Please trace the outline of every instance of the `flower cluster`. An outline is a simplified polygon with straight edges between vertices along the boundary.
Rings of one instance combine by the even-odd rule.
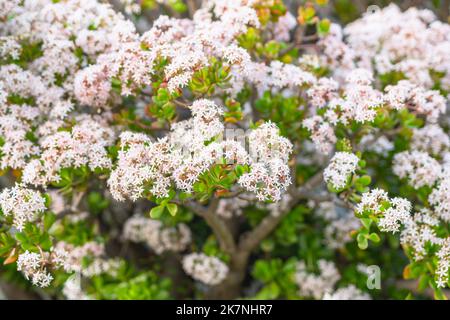
[[[390,85],[385,88],[386,93],[385,96],[385,101],[394,109],[398,110],[405,108],[416,114],[424,115],[429,122],[436,122],[440,114],[444,114],[446,110],[446,99],[436,90],[427,90],[422,87],[413,84],[408,80],[403,80],[394,85]]]
[[[428,199],[435,212],[442,220],[446,222],[450,222],[450,168],[443,168],[443,170],[439,177],[439,181],[437,185],[433,190],[429,196]]]
[[[440,175],[441,171],[441,166],[436,160],[428,155],[428,153],[414,150],[410,152],[402,152],[395,155],[392,168],[394,173],[401,178],[407,178],[410,185],[417,189],[423,186],[433,186]]]
[[[123,233],[124,239],[134,242],[141,242],[146,244],[157,253],[160,254],[165,251],[184,251],[191,241],[191,232],[187,225],[182,223],[178,224],[174,227],[168,228],[163,226],[161,221],[149,219],[139,215],[135,215],[127,220],[124,226]]]
[[[446,217],[441,215],[439,210],[432,210],[424,208],[415,213],[411,213],[411,204],[408,200],[400,198],[389,198],[385,191],[378,189],[374,189],[369,192],[363,194],[361,200],[356,209],[357,214],[363,214],[368,212],[376,216],[378,226],[382,231],[393,232],[398,232],[401,226],[400,238],[402,245],[411,250],[413,261],[420,261],[429,255],[434,256],[437,260],[437,269],[435,273],[436,281],[438,287],[444,287],[448,279],[449,262],[448,255],[448,241],[449,237],[444,235],[438,231],[442,221],[446,221]],[[436,203],[436,198],[434,198],[438,189],[434,189],[430,196],[430,203]]]
[[[292,148],[291,143],[285,138],[280,136],[277,128],[274,124],[269,122],[262,125],[249,134],[250,151],[246,152],[243,145],[233,140],[211,140],[222,135],[224,130],[224,126],[220,119],[222,111],[214,102],[203,99],[195,101],[190,108],[193,116],[189,119],[176,123],[167,137],[158,139],[155,143],[145,135],[138,133],[125,132],[121,134],[121,148],[119,154],[117,167],[113,170],[108,181],[112,194],[116,199],[121,200],[128,198],[135,200],[147,192],[158,197],[167,197],[170,187],[174,185],[185,192],[192,192],[193,186],[198,180],[201,174],[205,173],[213,164],[223,161],[230,164],[251,165],[250,172],[241,176],[238,183],[247,190],[255,193],[260,200],[272,199],[276,201],[280,199],[281,193],[290,183],[290,172],[286,163]]]
[[[449,152],[450,144],[450,137],[444,131],[441,127],[435,124],[428,124],[423,127],[419,129],[414,129],[412,138],[411,143],[411,149],[416,150],[427,152],[432,155],[438,156]]]
[[[351,153],[345,152],[337,152],[330,161],[329,165],[327,167],[324,171],[324,179],[327,183],[332,185],[333,188],[338,189],[342,189],[347,184],[350,177],[355,172],[358,167],[359,158],[355,155]]]
[[[371,300],[371,298],[369,294],[363,292],[357,288],[353,285],[349,285],[349,286],[341,288],[339,288],[335,291],[332,293],[326,293],[323,298],[323,300]]]
[[[85,242],[82,246],[77,246],[60,240],[55,246],[56,250],[66,252],[66,264],[65,269],[70,272],[75,272],[85,277],[91,277],[102,274],[107,273],[112,275],[116,274],[117,270],[120,266],[120,261],[116,259],[111,259],[105,258],[105,249],[104,245],[96,242]]]
[[[382,75],[394,72],[402,73],[416,84],[430,88],[434,83],[428,70],[434,70],[445,74],[442,80],[443,86],[448,89],[450,76],[448,60],[448,48],[450,40],[449,33],[449,25],[438,21],[431,11],[411,8],[402,13],[394,3],[373,13],[367,13],[364,17],[349,24],[343,29],[336,24],[332,25],[330,34],[325,37],[321,43],[325,57],[333,67],[336,76],[344,76],[356,67],[366,68]]]
[[[53,276],[47,271],[47,266],[51,266],[55,268],[61,267],[66,268],[67,253],[63,251],[59,250],[51,253],[41,253],[29,252],[28,250],[18,256],[17,263],[17,270],[22,272],[27,280],[31,280],[32,284],[41,287],[48,287],[53,279]]]
[[[39,216],[42,213],[46,210],[45,199],[39,192],[25,187],[22,185],[17,185],[13,187],[5,189],[0,193],[0,206],[4,215],[13,217],[13,224],[20,232],[24,227],[25,223],[30,222],[34,222]]]
[[[332,291],[335,285],[340,278],[339,272],[333,263],[325,260],[319,260],[318,262],[319,274],[309,273],[306,268],[304,261],[300,261],[297,265],[295,276],[295,280],[299,288],[299,292],[300,296],[313,297],[316,299],[320,299],[328,292]]]
[[[110,168],[112,164],[106,150],[107,146],[111,145],[114,140],[114,131],[103,124],[97,122],[89,117],[84,118],[80,118],[78,124],[72,127],[71,131],[58,131],[43,138],[41,144],[42,152],[39,158],[31,160],[23,169],[23,182],[37,186],[44,186],[51,182],[58,182],[61,178],[59,174],[60,170],[64,168],[79,168],[83,166],[87,166],[93,171],[96,169],[105,169]]]
[[[369,300],[372,298],[367,294],[358,289],[352,284],[346,287],[339,288],[335,290],[336,283],[341,279],[341,275],[333,262],[321,259],[317,262],[319,271],[317,274],[308,272],[304,261],[299,261],[297,264],[295,276],[295,281],[299,289],[299,295],[303,297],[312,297],[316,299],[333,300]]]
[[[316,214],[327,222],[324,232],[325,237],[324,241],[327,246],[334,249],[343,248],[345,245],[353,240],[349,233],[360,228],[360,222],[352,213],[345,209],[335,205],[333,202],[327,201],[319,203]]]
[[[227,265],[222,262],[221,260],[216,257],[212,256],[208,256],[202,253],[192,253],[185,256],[184,257],[182,262],[185,272],[197,280],[208,285],[216,285],[222,282],[225,278],[229,270]]]
[[[356,214],[362,214],[365,212],[369,212],[378,216],[379,216],[378,225],[382,231],[393,232],[398,232],[401,225],[405,223],[410,218],[411,204],[408,200],[399,197],[389,198],[387,192],[380,189],[374,189],[369,192],[363,193],[361,200],[356,209]]]

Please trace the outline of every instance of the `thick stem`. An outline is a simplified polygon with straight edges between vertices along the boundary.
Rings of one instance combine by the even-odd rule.
[[[259,244],[263,240],[271,233],[290,210],[300,199],[305,199],[309,198],[311,194],[310,191],[315,187],[321,183],[323,178],[323,173],[321,170],[299,189],[291,188],[291,195],[292,197],[285,211],[281,213],[277,216],[269,215],[254,229],[248,233],[244,234],[241,238],[238,249],[249,253],[255,249]]]
[[[233,299],[239,297],[241,293],[242,284],[245,278],[249,257],[252,251],[256,249],[259,244],[271,233],[290,210],[300,199],[308,199],[311,195],[311,190],[320,184],[323,178],[323,173],[321,170],[299,189],[293,188],[291,191],[292,199],[285,211],[277,216],[269,215],[254,229],[248,233],[243,235],[240,240],[238,245],[231,251],[231,260],[229,264],[230,269],[228,275],[224,281],[217,286],[212,288],[205,298],[210,299]]]
[[[221,248],[226,254],[233,255],[236,250],[236,245],[231,231],[225,222],[216,213],[219,202],[219,198],[213,198],[211,202],[207,208],[204,207],[193,202],[183,204],[198,215],[204,218],[208,225],[210,226],[219,242]]]
[[[229,272],[226,278],[218,285],[211,288],[204,298],[208,299],[235,299],[241,295],[241,290],[243,281],[244,281],[247,269],[248,263],[249,254],[247,252],[237,251],[231,256],[231,260],[229,264]]]

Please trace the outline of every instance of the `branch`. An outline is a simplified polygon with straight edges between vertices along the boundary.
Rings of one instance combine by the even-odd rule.
[[[279,214],[278,216],[274,216],[270,214],[253,230],[243,235],[239,243],[239,250],[241,250],[248,253],[254,250],[262,240],[266,238],[276,227],[285,216],[289,213],[291,208],[301,199],[308,199],[311,195],[310,191],[321,183],[323,178],[323,173],[324,172],[320,171],[310,179],[303,186],[298,189],[292,189],[291,192],[292,197],[287,206],[287,208],[284,212]]]
[[[219,198],[213,198],[210,203],[208,207],[202,206],[192,201],[188,202],[182,204],[191,210],[198,215],[204,218],[208,225],[210,226],[218,240],[221,248],[224,252],[231,255],[236,251],[236,245],[232,234],[230,230],[226,224],[216,213],[219,202]]]
[[[197,10],[197,5],[195,0],[187,0],[186,3],[187,3],[189,18],[193,19],[194,14]]]

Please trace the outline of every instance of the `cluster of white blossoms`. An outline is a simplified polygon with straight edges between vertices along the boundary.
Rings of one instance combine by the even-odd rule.
[[[436,274],[438,278],[437,283],[438,287],[445,287],[447,283],[449,278],[450,266],[450,239],[448,236],[447,238],[441,241],[440,244],[440,248],[436,255],[438,257],[439,261],[438,266],[436,272]]]
[[[81,120],[76,118],[76,112],[80,111],[74,99],[80,91],[76,73],[91,63],[95,62],[98,56],[120,46],[134,31],[133,24],[124,20],[121,14],[115,12],[110,5],[89,0],[78,0],[62,1],[41,0],[37,1],[10,1],[5,9],[9,18],[1,21],[0,38],[6,39],[7,47],[1,39],[0,61],[12,55],[17,58],[17,50],[13,51],[14,41],[20,46],[32,46],[28,50],[42,52],[27,64],[5,64],[0,67],[0,133],[5,142],[0,148],[2,153],[1,168],[23,169],[30,161],[34,162],[28,172],[41,169],[50,171],[49,176],[56,176],[52,169],[57,169],[59,165],[54,158],[61,155],[49,154],[51,163],[47,164],[45,159],[35,160],[43,153],[61,153],[66,162],[72,158],[75,165],[89,153],[96,159],[91,159],[91,166],[105,164],[104,154],[99,145],[111,140],[96,130],[95,127],[104,126],[106,121],[101,121],[99,117],[92,120],[99,123],[88,122],[83,125],[78,123],[73,129],[71,139],[81,146],[64,149],[69,133],[57,131],[69,129],[68,122]],[[89,137],[89,129],[100,134],[100,141],[83,141]],[[92,92],[97,99],[102,100],[101,90]],[[98,86],[97,82],[91,79],[91,87]],[[93,144],[93,149],[86,150],[88,143]],[[80,102],[84,103],[86,99],[80,98]]]
[[[154,143],[144,134],[128,132],[121,133],[121,149],[119,152],[117,166],[111,173],[108,182],[110,190],[114,198],[122,201],[128,198],[135,200],[142,196],[144,189],[144,184],[150,181],[151,185],[150,192],[159,197],[167,196],[170,185],[170,176],[178,165],[180,165],[181,160],[176,154],[172,154],[170,145],[166,139],[162,139]]]
[[[224,198],[219,200],[219,202],[218,206],[216,210],[216,214],[226,219],[229,219],[236,216],[240,216],[243,212],[243,208],[249,206],[250,202],[246,200],[239,198]]]
[[[437,259],[437,268],[435,275],[438,287],[445,287],[449,278],[450,262],[448,249],[449,237],[437,230],[446,225],[450,220],[450,185],[448,161],[448,156],[450,141],[448,135],[444,133],[441,127],[435,124],[427,124],[422,128],[414,130],[411,142],[411,151],[405,151],[394,156],[393,171],[401,178],[407,178],[408,184],[417,189],[423,186],[431,187],[431,191],[428,196],[427,207],[423,208],[411,215],[405,213],[391,218],[386,221],[386,217],[379,220],[379,226],[388,231],[397,231],[400,223],[404,226],[401,232],[401,241],[404,246],[411,248],[414,260],[420,260],[430,255]]]
[[[332,24],[330,33],[319,42],[324,54],[321,58],[321,64],[331,67],[333,78],[322,78],[313,83],[307,91],[312,114],[303,121],[303,126],[310,132],[312,140],[320,152],[330,154],[336,141],[335,128],[338,124],[348,124],[352,121],[363,123],[372,122],[381,111],[400,110],[405,109],[426,119],[427,123],[435,123],[440,115],[445,113],[447,100],[438,90],[431,90],[435,81],[432,77],[433,72],[443,73],[443,78],[439,79],[440,86],[447,91],[450,86],[450,66],[448,55],[450,46],[449,25],[436,20],[431,11],[412,8],[402,13],[397,6],[392,4],[375,13],[370,13],[341,29],[337,24]],[[381,92],[372,86],[374,77],[391,72],[401,73],[406,80],[401,80],[394,85],[389,85]],[[441,137],[432,144],[446,144],[446,137]],[[384,137],[383,146],[390,147],[389,141]],[[316,108],[325,108],[324,112],[316,114]],[[423,147],[426,142],[421,142]]]
[[[303,126],[310,132],[312,141],[313,141],[315,146],[321,153],[328,154],[332,151],[335,144],[337,140],[334,130],[334,126],[328,122],[321,116],[316,115],[303,120]]]
[[[183,257],[182,264],[184,271],[188,274],[193,278],[205,284],[214,286],[220,283],[224,280],[228,273],[229,269],[226,264],[216,257],[212,256],[208,256],[202,253],[192,253]]]
[[[22,185],[18,184],[13,187],[3,189],[0,195],[0,205],[2,212],[6,217],[11,216],[13,217],[13,225],[21,232],[27,222],[33,222],[46,210],[45,201],[40,192],[25,187]]]
[[[418,129],[413,129],[413,136],[411,142],[411,150],[417,150],[427,152],[434,156],[441,156],[449,152],[450,148],[450,138],[448,134],[438,125],[434,124],[428,124],[423,127]]]
[[[161,221],[147,218],[140,215],[134,215],[125,222],[123,230],[123,239],[139,243],[144,243],[154,250],[156,253],[160,254],[166,251],[172,251],[179,252],[185,250],[191,241],[191,232],[188,226],[182,223],[180,223],[173,227],[165,227]]]
[[[17,270],[22,272],[27,280],[31,280],[32,284],[41,287],[48,287],[53,280],[53,276],[48,272],[47,267],[58,268],[63,267],[61,268],[67,269],[67,253],[62,250],[57,250],[51,253],[45,252],[40,253],[30,252],[28,250],[18,256],[17,263]]]
[[[75,274],[71,276],[64,282],[64,285],[62,291],[63,295],[69,300],[91,300],[91,297],[84,292],[81,285],[81,277],[79,274]]]
[[[380,189],[375,189],[362,194],[361,200],[356,208],[356,214],[362,214],[365,212],[371,212],[371,213],[379,216],[378,225],[382,231],[393,232],[398,232],[401,225],[411,217],[411,203],[407,200],[399,197],[389,198],[388,193]]]
[[[0,36],[0,57],[4,58],[10,58],[15,60],[19,58],[22,51],[22,47],[20,45],[13,37],[7,36]]]
[[[25,183],[37,186],[44,186],[51,182],[57,182],[61,179],[59,175],[60,170],[64,168],[78,168],[84,166],[88,166],[91,170],[100,169],[106,169],[110,168],[112,164],[106,150],[107,146],[112,145],[115,135],[113,130],[89,117],[84,117],[79,119],[78,123],[72,127],[70,131],[58,131],[43,138],[41,144],[42,151],[39,158],[33,159],[24,167],[22,180]]]
[[[444,114],[446,111],[446,98],[441,95],[439,91],[435,90],[427,90],[420,86],[411,83],[410,80],[401,80],[395,85],[390,85],[385,88],[386,93],[384,98],[386,103],[387,103],[395,110],[407,109],[412,112],[419,115],[424,115],[429,122],[436,122],[440,114]]]
[[[238,183],[248,191],[254,192],[259,201],[270,199],[276,201],[281,200],[281,192],[285,190],[291,183],[290,170],[287,164],[290,155],[292,151],[292,144],[285,138],[279,135],[279,131],[275,124],[267,122],[256,129],[249,134],[249,138],[250,158],[252,159],[250,172],[241,176]]]
[[[401,241],[402,245],[411,248],[414,256],[413,257],[416,261],[420,261],[426,257],[430,256],[429,249],[434,248],[436,252],[431,251],[431,256],[436,258],[438,262],[437,269],[435,273],[436,277],[436,282],[438,287],[445,287],[449,278],[450,264],[450,260],[449,237],[444,238],[437,233],[435,229],[441,223],[438,215],[436,215],[433,211],[426,209],[422,209],[404,222],[404,228],[401,233]]]
[[[426,153],[421,151],[414,150],[412,151],[407,151],[399,153],[394,156],[393,164],[392,168],[394,173],[401,178],[408,180],[408,184],[417,189],[424,186],[432,187],[440,175],[441,171],[440,163]]]
[[[351,300],[370,299],[370,296],[351,285],[348,287],[342,288],[335,290],[336,283],[341,279],[341,275],[333,262],[322,259],[317,261],[318,267],[318,274],[309,272],[304,261],[298,261],[295,274],[295,282],[299,288],[299,295],[303,297],[311,297],[315,299],[333,299],[338,300],[346,298]]]
[[[378,136],[374,134],[368,134],[363,136],[360,142],[361,147],[362,146],[363,150],[374,152],[385,157],[387,157],[390,152],[395,149],[393,142],[390,141],[389,138],[384,135]]]
[[[318,274],[308,272],[304,261],[299,261],[297,264],[295,276],[295,281],[299,288],[299,295],[306,297],[312,297],[316,299],[321,299],[327,292],[331,292],[336,284],[339,280],[340,276],[339,272],[333,262],[322,259],[318,261]]]
[[[416,84],[429,88],[434,84],[429,70],[444,73],[441,82],[445,90],[450,88],[450,66],[448,62],[448,54],[450,42],[450,29],[449,25],[438,20],[430,10],[419,10],[412,7],[403,13],[394,3],[388,6],[375,12],[368,12],[361,18],[349,24],[343,29],[336,24],[332,24],[330,33],[321,42],[325,58],[333,67],[334,75],[338,77],[345,77],[347,73],[358,67],[371,70],[378,74],[386,74],[392,72],[400,72]]]
[[[352,174],[357,170],[358,166],[359,158],[355,155],[351,153],[345,152],[337,152],[330,161],[329,165],[325,169],[323,174],[325,182],[332,185],[336,189],[341,189],[346,186]]]
[[[287,165],[288,157],[292,150],[292,145],[287,139],[279,135],[278,128],[272,123],[268,122],[253,130],[249,135],[250,149],[248,153],[242,144],[233,140],[219,140],[224,132],[224,126],[220,118],[223,112],[214,102],[204,99],[195,101],[191,107],[192,117],[173,125],[167,137],[161,138],[154,142],[148,136],[138,133],[125,132],[121,134],[121,149],[119,153],[117,166],[112,172],[108,181],[112,195],[118,200],[124,200],[128,198],[135,200],[147,192],[157,197],[167,197],[170,188],[174,185],[179,189],[186,192],[192,192],[193,186],[198,180],[201,174],[205,173],[211,166],[224,160],[228,164],[251,165],[250,172],[242,175],[238,181],[240,185],[248,191],[254,192],[260,200],[270,199],[276,201],[280,199],[281,193],[291,183],[289,167]],[[214,137],[219,138],[211,142]]]
[[[325,293],[323,300],[371,300],[371,299],[370,295],[364,292],[363,292],[355,286],[352,284],[342,288],[338,288],[338,289],[331,293]]]
[[[154,66],[159,59],[164,59],[168,62],[164,69],[164,75],[169,92],[173,92],[187,86],[195,72],[203,67],[208,66],[212,57],[217,57],[240,69],[250,57],[246,52],[235,45],[235,37],[246,32],[248,26],[259,26],[259,21],[255,10],[251,7],[254,1],[240,0],[227,2],[212,0],[204,3],[203,7],[196,11],[192,20],[171,18],[161,15],[153,24],[151,29],[140,36],[135,31],[129,27],[123,31],[121,47],[116,46],[116,50],[109,50],[98,58],[97,65],[89,67],[80,80],[80,84],[88,89],[99,87],[105,90],[101,93],[107,95],[110,89],[102,84],[102,79],[114,77],[122,81],[122,94],[131,94],[133,90],[151,83],[151,76],[154,71]],[[89,97],[95,101],[94,90],[87,90],[91,93]],[[83,97],[88,103],[87,97]]]
[[[89,67],[78,82],[87,89],[96,88],[102,89],[102,101],[106,101],[110,90],[103,79],[114,77],[122,81],[122,94],[129,94],[140,86],[151,83],[151,76],[154,71],[154,66],[161,58],[169,62],[164,68],[165,83],[170,92],[175,92],[187,86],[196,71],[209,65],[213,57],[223,61],[230,69],[232,79],[230,88],[224,90],[235,96],[244,86],[245,82],[254,84],[259,92],[274,88],[296,90],[302,86],[314,83],[316,79],[312,74],[295,65],[274,61],[269,64],[252,61],[250,55],[243,49],[236,45],[236,37],[246,32],[249,26],[256,27],[260,25],[255,9],[252,7],[257,1],[242,0],[230,1],[211,0],[204,2],[203,7],[196,11],[192,20],[171,18],[162,15],[153,23],[152,28],[141,36],[128,37],[126,44],[119,50],[108,52],[97,59],[97,65]],[[275,24],[267,27],[273,29],[276,38],[290,39],[289,30],[295,26],[295,18],[288,13]],[[94,90],[87,90],[90,98],[95,101]],[[86,90],[80,92],[83,96]]]
[[[91,277],[106,273],[114,276],[120,266],[120,262],[118,259],[110,258],[105,258],[106,254],[104,245],[93,241],[87,242],[80,246],[76,246],[72,244],[62,241],[56,243],[54,250],[66,252],[65,267],[66,271],[70,272],[74,272],[85,277]],[[87,264],[82,262],[86,260],[90,262]]]
[[[358,230],[361,226],[360,221],[350,211],[345,208],[341,208],[331,201],[323,201],[325,202],[320,202],[316,211],[317,216],[323,218],[327,223],[324,229],[325,238],[324,241],[329,248],[336,249],[343,248],[347,243],[352,242],[351,231]]]
[[[310,102],[312,114],[307,118],[303,120],[303,126],[310,132],[312,140],[320,152],[327,154],[331,152],[336,141],[335,128],[338,124],[347,125],[354,121],[361,124],[373,122],[377,115],[383,111],[399,110],[406,109],[413,113],[425,117],[427,122],[432,123],[436,122],[439,116],[446,112],[446,99],[436,90],[427,90],[406,80],[399,81],[396,85],[387,86],[384,93],[374,88],[372,84],[374,76],[366,69],[359,69],[349,70],[341,89],[337,82],[328,78],[320,79],[308,89],[307,94],[311,98]],[[326,108],[322,116],[315,113],[318,108]],[[342,92],[340,96],[338,93],[340,88]]]
[[[403,198],[396,197],[390,199],[390,207],[384,211],[384,216],[379,220],[378,225],[382,231],[397,232],[399,229],[402,222],[406,221],[410,218],[411,204],[409,201]]]
[[[329,122],[335,125],[338,122],[343,123],[345,125],[349,123],[349,121],[353,120],[360,123],[373,121],[376,115],[376,111],[383,103],[383,96],[381,92],[372,87],[373,78],[372,73],[365,69],[356,69],[347,75],[345,82],[343,98],[335,98],[329,101],[329,110],[326,112],[325,117]]]
[[[442,236],[436,232],[436,228],[443,222],[448,223],[447,217],[440,215],[439,210],[433,211],[425,208],[415,213],[411,213],[411,204],[408,200],[401,198],[389,198],[385,191],[378,189],[374,189],[369,192],[363,194],[362,198],[356,209],[357,215],[367,211],[378,216],[378,226],[380,230],[394,233],[399,231],[401,226],[400,238],[402,245],[412,250],[414,260],[420,260],[430,255],[436,257],[438,261],[436,274],[437,278],[436,280],[439,287],[445,287],[448,280],[450,267],[449,252],[449,237]],[[449,194],[447,189],[445,197]],[[447,207],[449,202],[447,198]],[[430,195],[430,199],[434,198]],[[435,249],[430,250],[430,247]]]
[[[126,14],[132,15],[133,14],[137,14],[141,13],[141,4],[136,2],[135,0],[119,0],[120,3],[124,6],[124,10]],[[157,0],[157,2],[162,3],[166,0]]]
[[[448,166],[443,169],[438,181],[437,186],[433,190],[429,196],[428,200],[436,214],[445,222],[448,223],[450,222],[450,169]]]

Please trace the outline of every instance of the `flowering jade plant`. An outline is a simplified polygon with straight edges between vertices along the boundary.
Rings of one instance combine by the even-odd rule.
[[[251,298],[264,299],[384,299],[427,298],[444,299],[448,297],[450,258],[450,128],[447,93],[450,89],[450,26],[429,10],[412,8],[403,11],[394,4],[367,14],[342,27],[323,16],[326,1],[294,2],[277,0],[133,1],[67,0],[0,0],[0,289],[21,290],[29,297],[83,299]]]

